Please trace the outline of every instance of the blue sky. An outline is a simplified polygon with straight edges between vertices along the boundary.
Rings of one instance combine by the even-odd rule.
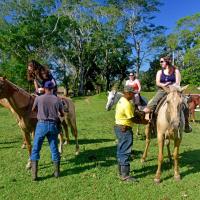
[[[176,24],[176,21],[183,17],[192,15],[196,13],[200,12],[200,0],[163,0],[161,1],[165,4],[164,5],[160,7],[160,11],[157,15],[156,13],[156,18],[154,21],[155,23],[159,25],[163,25],[167,27],[168,29],[166,33],[168,33],[172,32]]]
[[[163,4],[165,4],[160,7],[160,12],[159,12],[155,14],[156,18],[152,21],[157,25],[162,25],[166,27],[167,27],[166,34],[172,33],[176,25],[176,21],[177,21],[181,18],[188,16],[190,16],[197,13],[200,13],[200,0],[163,0],[161,1]],[[149,66],[149,63],[143,63],[141,70],[145,70],[144,71],[148,70]]]

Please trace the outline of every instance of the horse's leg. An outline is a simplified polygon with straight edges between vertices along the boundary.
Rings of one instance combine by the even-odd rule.
[[[165,143],[167,147],[168,157],[170,164],[172,163],[172,159],[170,149],[170,139],[165,139]]]
[[[138,137],[139,135],[139,124],[137,124],[136,136]]]
[[[21,147],[22,149],[26,149],[26,141],[24,135],[23,138],[23,142]]]
[[[150,123],[148,123],[145,128],[146,142],[146,144],[145,149],[143,155],[141,159],[141,162],[144,163],[146,159],[148,150],[150,143],[150,137],[151,129],[152,127]]]
[[[158,134],[158,146],[159,150],[158,157],[158,166],[155,178],[154,177],[154,182],[156,183],[160,183],[161,172],[161,168],[163,159],[163,154],[164,140],[163,133],[161,132],[156,133]]]
[[[176,138],[174,142],[174,156],[173,154],[174,158],[174,179],[177,181],[179,181],[181,178],[179,170],[179,161],[178,163],[179,155],[179,148],[181,141],[181,139]]]
[[[192,121],[195,122],[195,109],[192,109]]]
[[[32,149],[31,142],[31,137],[29,132],[24,132],[24,136],[25,140],[29,155],[29,159],[27,165],[26,164],[26,169],[31,169],[31,162],[30,158]]]
[[[61,131],[58,135],[59,141],[59,151],[61,155],[63,152],[63,147],[64,139],[63,134]]]
[[[76,146],[76,150],[75,154],[78,155],[80,150],[79,148],[78,139],[78,133],[76,124],[76,120],[74,119],[69,119],[71,130],[72,133],[75,138]]]
[[[65,120],[67,119],[64,119],[62,123],[62,127],[63,126],[66,138],[66,142],[63,143],[65,144],[69,144],[70,143],[69,140],[70,142],[69,137],[68,126]]]

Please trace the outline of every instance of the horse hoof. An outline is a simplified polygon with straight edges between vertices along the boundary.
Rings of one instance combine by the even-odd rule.
[[[154,183],[159,184],[160,184],[160,179],[156,178],[154,178]]]
[[[141,160],[141,164],[145,164],[145,159],[142,158]]]
[[[62,144],[67,145],[70,143],[66,141]]]
[[[75,152],[76,157],[78,154],[79,156],[80,151],[79,153],[79,150]]]
[[[24,144],[20,147],[23,149],[26,149],[26,144]]]
[[[176,175],[175,177],[174,175],[174,180],[176,181],[180,181],[181,180],[181,176],[180,175]]]
[[[27,163],[26,168],[28,170],[32,169],[31,168],[31,163]]]

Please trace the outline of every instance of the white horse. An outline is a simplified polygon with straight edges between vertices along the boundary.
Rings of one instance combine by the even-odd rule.
[[[116,104],[123,95],[124,94],[115,90],[110,90],[112,91],[108,91],[108,94],[106,106],[106,110],[109,111],[111,110],[112,106]]]

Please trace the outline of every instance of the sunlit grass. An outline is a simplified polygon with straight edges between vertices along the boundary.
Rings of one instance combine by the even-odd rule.
[[[108,112],[105,109],[106,95],[103,93],[95,96],[74,99],[77,115],[77,122],[79,134],[80,151],[80,155],[75,156],[75,147],[73,138],[71,135],[71,144],[65,147],[61,162],[61,176],[58,180],[51,176],[53,171],[50,155],[50,150],[46,140],[41,151],[41,159],[39,163],[39,173],[40,181],[36,182],[32,182],[30,172],[25,170],[25,165],[28,158],[27,150],[21,150],[22,136],[15,120],[10,113],[10,112],[0,107],[0,199],[57,199],[86,199],[90,200],[103,199],[153,199],[173,200],[176,199],[199,199],[200,193],[200,151],[199,147],[200,141],[200,122],[192,123],[193,133],[184,135],[180,151],[180,169],[182,176],[182,180],[178,183],[173,180],[173,169],[167,162],[166,156],[163,165],[162,183],[156,186],[153,181],[157,165],[157,143],[156,139],[152,139],[147,162],[142,166],[140,162],[140,158],[146,142],[139,137],[134,136],[133,148],[134,152],[134,160],[131,161],[131,166],[132,174],[139,179],[139,184],[128,184],[120,182],[117,175],[115,135],[113,131],[114,119],[114,109]],[[154,93],[143,94],[149,99]],[[197,120],[200,120],[200,114],[197,112]],[[141,125],[141,134],[144,134],[144,129]],[[165,150],[165,156],[167,155]]]

